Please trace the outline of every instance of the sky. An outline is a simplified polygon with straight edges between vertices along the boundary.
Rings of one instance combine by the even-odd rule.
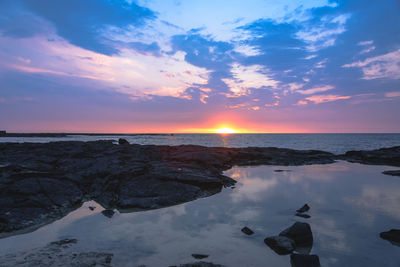
[[[316,133],[357,132],[400,132],[400,0],[302,0],[248,0],[84,0],[0,0],[0,129],[12,132],[99,132],[122,133],[208,133],[223,128],[249,133]]]

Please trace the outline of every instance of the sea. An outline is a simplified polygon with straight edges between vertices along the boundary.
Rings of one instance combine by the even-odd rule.
[[[114,217],[108,218],[101,213],[106,208],[91,200],[62,218],[31,232],[0,238],[0,266],[20,266],[36,252],[51,242],[67,238],[79,240],[69,249],[77,255],[93,251],[113,254],[111,266],[142,266],[153,267],[178,266],[199,261],[191,255],[200,253],[205,257],[202,261],[230,267],[293,267],[289,255],[278,255],[264,243],[264,238],[276,235],[296,222],[305,222],[310,225],[314,240],[313,245],[294,252],[317,255],[322,267],[334,267],[351,266],[374,267],[379,266],[400,267],[400,243],[390,242],[381,238],[379,233],[393,229],[400,229],[400,177],[385,175],[382,171],[399,169],[399,167],[379,165],[366,165],[339,160],[331,164],[318,164],[302,166],[235,166],[223,173],[237,181],[236,186],[224,188],[217,194],[178,205],[147,211],[131,212],[115,210]],[[95,136],[75,135],[59,138],[0,138],[0,142],[44,142],[73,140],[88,141],[103,139],[117,140],[121,137],[127,139],[130,143],[143,144],[172,145],[192,144],[207,146],[246,147],[283,147],[297,149],[317,149],[340,154],[350,150],[367,150],[400,145],[400,134],[232,134],[228,135],[208,134],[176,134],[170,135]],[[305,204],[310,205],[309,218],[296,217],[296,210]],[[253,230],[254,234],[249,236],[240,231],[245,226]]]
[[[350,150],[368,150],[377,149],[385,147],[400,146],[400,133],[347,133],[339,134],[334,133],[330,134],[161,134],[113,135],[68,135],[65,137],[1,137],[0,142],[39,142],[72,141],[117,140],[124,137],[130,144],[153,145],[169,145],[173,146],[182,145],[198,145],[212,147],[274,147],[304,150],[321,150],[338,154],[342,154]]]

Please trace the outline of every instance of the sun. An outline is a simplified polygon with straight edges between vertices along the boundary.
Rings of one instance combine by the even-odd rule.
[[[223,134],[228,134],[237,133],[237,131],[231,128],[224,127],[222,128],[217,129],[213,130],[216,132],[214,133]]]

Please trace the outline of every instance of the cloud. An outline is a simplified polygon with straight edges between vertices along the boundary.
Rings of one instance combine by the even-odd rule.
[[[265,67],[258,65],[244,66],[237,63],[233,63],[231,71],[233,77],[229,78],[221,79],[226,83],[230,89],[234,96],[247,95],[249,89],[258,89],[262,87],[270,87],[274,88],[278,85],[278,81],[274,80],[271,75],[265,72]]]
[[[400,91],[395,91],[397,92],[389,92],[385,93],[385,96],[389,98],[391,98],[400,97]]]
[[[316,93],[323,92],[334,89],[334,86],[328,85],[324,86],[316,87],[304,90],[295,90],[295,92],[305,95],[315,94]]]
[[[34,14],[41,18],[46,20],[54,26],[57,34],[72,44],[88,50],[107,55],[117,54],[119,52],[112,40],[105,38],[104,32],[109,26],[121,28],[131,25],[139,27],[147,20],[155,18],[155,14],[150,10],[140,6],[133,2],[129,3],[123,0],[106,1],[88,0],[83,1],[77,0],[60,1],[44,0],[39,1],[27,0],[15,0],[12,5],[17,5],[20,9],[25,8],[29,14]],[[28,32],[15,29],[6,29],[6,35],[17,37],[32,37],[35,33],[35,29],[30,26]],[[37,19],[31,15],[31,20],[23,16],[22,10],[17,18],[11,18],[11,21],[21,21],[25,19],[27,24],[31,22],[34,26]],[[17,29],[22,29],[26,26],[22,25]]]
[[[316,104],[325,103],[325,102],[329,102],[346,99],[350,99],[351,97],[352,96],[348,96],[330,95],[317,95],[313,96],[305,98],[307,100]]]
[[[342,67],[346,68],[357,67],[361,68],[364,74],[363,79],[368,80],[383,78],[396,79],[400,79],[400,49],[385,54],[365,59],[366,60],[343,65]]]

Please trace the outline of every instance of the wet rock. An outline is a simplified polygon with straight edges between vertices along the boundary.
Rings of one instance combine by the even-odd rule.
[[[308,218],[312,217],[310,215],[301,213],[296,213],[295,216],[296,216],[308,219]]]
[[[247,227],[244,227],[240,230],[247,235],[251,235],[255,233],[251,230],[251,229]]]
[[[96,207],[92,206],[87,207],[92,211],[94,211]]]
[[[400,230],[398,229],[392,229],[389,231],[385,232],[381,232],[380,235],[381,238],[387,240],[391,242],[400,243]]]
[[[264,243],[267,245],[278,254],[281,255],[286,255],[292,253],[295,248],[295,242],[291,239],[284,236],[273,236],[264,239]]]
[[[295,254],[291,254],[290,259],[290,260],[292,267],[320,267],[319,257],[316,255],[311,255]]]
[[[203,259],[209,257],[209,255],[203,254],[192,254],[192,257],[196,259]]]
[[[306,212],[310,210],[310,206],[309,208],[308,204],[304,204],[300,209],[296,210],[296,212],[301,213],[302,213]]]
[[[310,225],[308,223],[300,222],[296,222],[290,227],[282,231],[279,235],[279,236],[283,236],[291,239],[295,242],[295,246],[298,247],[303,247],[312,246],[313,242],[313,237]]]
[[[288,170],[279,169],[275,170],[273,171],[275,172],[289,172],[292,170]]]
[[[392,170],[390,171],[384,171],[383,174],[387,175],[396,176],[400,176],[400,170]]]
[[[126,139],[120,138],[119,137],[118,144],[121,145],[129,145],[129,143]]]
[[[75,244],[77,243],[77,239],[63,239],[58,241],[52,242],[51,241],[50,245],[54,245],[59,246],[70,244]]]
[[[101,213],[105,216],[109,218],[112,218],[115,213],[113,210],[107,209],[105,211],[104,209]]]

